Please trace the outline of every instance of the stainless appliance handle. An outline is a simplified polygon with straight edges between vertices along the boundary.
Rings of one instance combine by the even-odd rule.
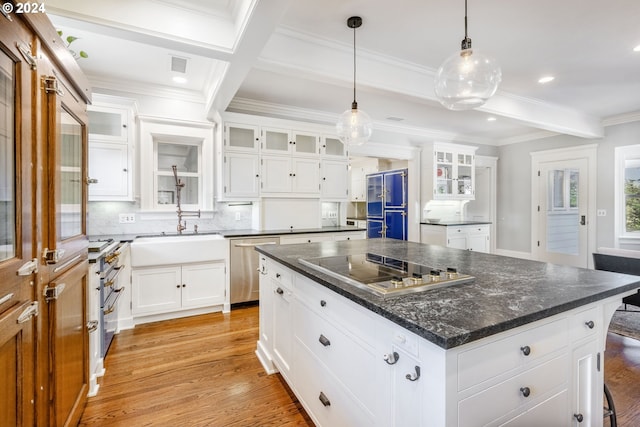
[[[275,242],[266,242],[264,243],[238,243],[233,245],[236,247],[253,247],[265,245],[275,245],[279,243]]]
[[[105,280],[104,287],[108,287],[113,285],[118,277],[119,275],[123,270],[124,265],[120,265],[122,266],[116,267],[113,269],[117,272],[115,274],[106,281]]]

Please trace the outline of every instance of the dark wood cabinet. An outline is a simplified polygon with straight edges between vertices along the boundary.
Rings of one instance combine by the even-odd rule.
[[[76,425],[86,402],[88,378],[88,340],[86,322],[87,251],[86,220],[87,188],[86,184],[87,152],[86,106],[90,93],[88,83],[45,15],[1,15],[0,21],[0,379],[0,426],[56,426]]]

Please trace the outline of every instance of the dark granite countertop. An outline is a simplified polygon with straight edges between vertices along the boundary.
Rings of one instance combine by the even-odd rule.
[[[318,228],[288,230],[290,229],[272,230],[260,230],[248,229],[226,230],[203,230],[198,232],[197,235],[219,234],[226,238],[254,237],[280,235],[291,234],[289,235],[302,234],[337,232],[362,231],[367,231],[363,228],[354,226],[329,226]],[[163,233],[144,233],[132,234],[110,235],[95,235],[89,236],[89,241],[112,239],[116,241],[127,242],[131,242],[137,237],[150,237],[173,236],[177,236],[178,232],[167,232]],[[191,232],[185,232],[181,235],[188,236],[197,234],[190,231]]]
[[[370,239],[364,240],[316,243],[299,245],[259,246],[258,251],[381,316],[386,318],[445,349],[451,348],[520,326],[640,287],[640,277],[602,271],[575,268],[521,259],[390,239]],[[368,252],[401,259],[438,268],[457,267],[458,271],[476,277],[472,282],[400,296],[381,297],[299,263],[299,258],[366,253]]]
[[[475,225],[482,225],[491,224],[491,222],[483,221],[475,221],[471,220],[467,221],[462,220],[460,221],[450,221],[430,222],[427,220],[419,222],[421,224],[428,225],[451,226]]]

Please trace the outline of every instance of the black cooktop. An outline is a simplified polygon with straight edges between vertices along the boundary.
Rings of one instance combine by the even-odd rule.
[[[442,269],[370,253],[359,254],[321,257],[316,258],[300,259],[301,263],[360,287],[381,295],[410,293],[470,281],[473,277],[457,272],[457,268]]]

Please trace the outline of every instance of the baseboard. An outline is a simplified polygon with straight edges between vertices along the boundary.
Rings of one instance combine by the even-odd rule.
[[[273,363],[268,353],[260,341],[257,341],[257,345],[255,353],[263,367],[266,373],[270,375],[278,372]]]

